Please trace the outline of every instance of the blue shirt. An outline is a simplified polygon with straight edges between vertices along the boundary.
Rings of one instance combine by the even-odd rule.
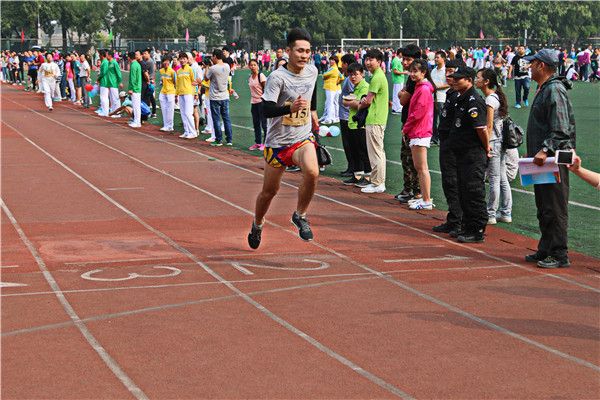
[[[339,100],[339,119],[347,121],[349,118],[349,108],[344,106],[342,97],[354,93],[354,85],[350,81],[348,77],[346,77],[342,84],[341,94]]]
[[[38,66],[34,65],[33,62],[35,61],[35,57],[31,56],[27,56],[29,57],[24,57],[23,61],[26,63],[31,63],[29,66],[29,70],[37,70],[38,68]]]

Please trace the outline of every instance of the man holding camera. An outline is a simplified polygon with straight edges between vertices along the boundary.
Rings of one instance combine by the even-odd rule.
[[[555,156],[557,150],[571,150],[575,148],[575,140],[576,134],[574,114],[567,92],[572,86],[571,82],[557,75],[558,59],[557,51],[550,49],[543,49],[535,54],[523,58],[530,63],[532,79],[538,83],[538,89],[532,105],[527,128],[527,151],[529,158],[533,156],[535,165],[543,166],[548,156]],[[537,252],[524,258],[529,262],[536,262],[540,268],[562,268],[570,266],[567,247],[569,180],[567,167],[559,164],[560,181],[553,184],[540,184],[534,185],[535,198],[541,235]]]

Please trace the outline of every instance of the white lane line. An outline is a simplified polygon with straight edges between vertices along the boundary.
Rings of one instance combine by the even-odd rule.
[[[571,205],[584,208],[600,211],[600,207],[594,206],[588,204],[572,201],[567,202]],[[512,191],[529,195],[534,195],[534,192],[528,191],[523,189],[515,188],[510,187]],[[402,163],[388,158],[386,163],[402,166]],[[232,126],[243,129],[253,131],[253,128],[250,128],[236,124],[232,124]],[[326,145],[327,149],[334,150],[340,152],[344,152],[343,149],[331,146],[327,146]],[[441,175],[441,171],[432,169],[430,169],[429,172],[436,174]]]
[[[26,284],[20,283],[4,282],[0,282],[0,288],[18,287],[29,286]]]
[[[180,308],[203,303],[235,299],[241,297],[234,293],[233,295],[214,297],[188,301],[179,303],[165,304],[137,309],[129,310],[116,313],[98,315],[87,317],[81,321],[88,322],[119,318],[151,312],[163,311],[169,309]],[[359,276],[359,277],[314,283],[249,292],[246,294],[253,296],[314,288],[347,283],[374,280],[380,278],[370,273],[359,273],[355,274],[340,274],[340,276]],[[6,332],[0,334],[1,337],[10,336],[14,336],[22,334],[60,328],[72,325],[72,322],[66,322],[43,325]],[[476,269],[505,268],[509,266],[493,266],[489,267],[459,268],[456,269]],[[249,281],[239,281],[243,283]]]
[[[391,223],[423,234],[427,236],[435,238],[447,244],[471,251],[485,256],[496,261],[505,262],[517,268],[546,277],[554,278],[573,285],[598,293],[600,293],[600,289],[587,285],[576,280],[549,273],[518,264],[503,258],[491,255],[485,251],[453,241],[425,230],[418,228],[350,204],[316,192],[314,196]],[[249,169],[201,152],[192,148],[186,147],[165,139],[141,132],[136,130],[96,116],[90,116],[101,121],[110,123],[123,129],[139,135],[144,136],[191,153],[213,160],[256,176],[262,178],[263,174]],[[58,124],[104,146],[161,173],[165,174],[176,180],[182,181],[180,179],[157,168],[149,166],[145,163],[126,153],[114,148],[60,122],[52,118],[46,116],[28,107],[9,99],[6,99],[12,102]],[[297,190],[298,187],[282,179],[281,184]],[[66,106],[68,108],[81,114],[88,115],[77,109]],[[191,185],[185,181],[181,182],[189,186]],[[195,187],[197,190],[204,191],[202,189]]]
[[[293,254],[306,254],[306,252],[292,252],[286,251],[285,254],[281,253],[261,253],[257,255],[256,253],[238,254],[230,254],[212,255],[208,255],[204,257],[211,258],[232,258],[245,257],[272,256],[270,255],[280,256],[284,255],[287,256]]]
[[[7,265],[5,266],[0,266],[0,269],[17,268],[19,267],[19,265]]]
[[[403,282],[388,276],[381,272],[373,269],[333,249],[312,241],[311,244],[331,253],[364,270],[368,271],[397,286],[423,299],[431,302],[498,332],[503,333],[513,338],[580,365],[600,372],[600,366],[558,350],[486,320],[416,289]],[[324,195],[314,194],[316,196],[361,212],[443,241],[449,244],[473,251],[494,260],[504,262],[526,271],[534,272],[543,276],[555,277],[553,275],[535,271],[512,262],[489,254],[484,251],[451,241],[426,231],[349,204]],[[22,106],[43,117],[52,121],[126,157],[143,165],[150,169],[170,177],[175,180],[208,195],[249,215],[253,215],[253,212],[210,192],[182,179],[148,164],[124,152],[98,140],[86,134],[27,107]],[[215,158],[218,162],[261,176],[259,173],[247,169],[225,161]],[[600,290],[576,281],[567,280],[573,284],[596,292]],[[267,223],[291,234],[296,237],[296,233],[268,220]],[[135,133],[152,138],[153,136],[131,129]],[[140,219],[140,223],[154,231],[152,227]],[[297,187],[287,182],[281,182],[285,185],[297,189]],[[39,148],[34,142],[19,133],[24,138]],[[157,230],[157,235],[161,235],[170,240],[171,239]],[[196,153],[205,157],[210,157],[200,152]],[[187,250],[175,243],[172,245],[180,247],[187,252]],[[107,195],[100,191],[105,198],[110,199]],[[158,141],[169,142],[157,138]],[[191,252],[190,257],[196,257]],[[184,149],[181,145],[175,145]],[[565,281],[567,278],[560,277]]]
[[[104,190],[109,191],[121,191],[138,190],[142,190],[145,188],[143,187],[115,187],[113,188],[107,188]]]
[[[35,247],[26,235],[12,213],[6,205],[3,199],[0,199],[0,206],[7,216],[23,242],[31,253],[43,274],[43,275],[55,294],[63,308],[73,323],[81,333],[88,343],[97,353],[107,366],[136,399],[141,400],[147,400],[148,398],[145,394],[131,379],[121,368],[118,364],[108,353],[93,335],[82,321],[66,298]]]
[[[442,261],[456,261],[472,259],[470,257],[466,257],[450,255],[447,255],[442,257],[424,258],[402,259],[395,259],[383,260],[384,263],[398,263],[419,262]]]
[[[94,261],[74,262],[64,263],[64,265],[79,265],[83,266],[93,264],[98,264],[121,263],[131,262],[144,261],[158,261],[171,260],[180,256],[176,256],[168,258],[133,258],[129,259],[111,260],[98,260]]]
[[[194,282],[156,285],[148,285],[128,286],[101,288],[81,289],[63,290],[62,293],[92,293],[97,292],[146,289],[154,289],[183,287],[213,285],[220,285],[223,283],[216,281],[208,282]],[[295,277],[264,278],[236,280],[230,280],[231,283],[241,283],[245,284],[269,282],[279,282],[328,278],[373,275],[371,272],[361,272],[357,273],[333,274],[327,274],[311,275]],[[404,273],[413,274],[422,272],[455,271],[465,271],[487,269],[492,269],[513,268],[513,265],[491,265],[493,266],[469,267],[431,268],[427,269],[406,269],[386,271],[384,273],[390,275]],[[55,294],[51,291],[42,291],[40,292],[26,292],[7,294],[1,294],[0,297],[37,296]]]
[[[13,127],[7,124],[12,129],[33,146],[43,153],[77,178],[112,204],[177,250],[192,260],[200,267],[235,293],[248,303],[253,306],[265,315],[286,329],[304,340],[325,354],[339,362],[378,386],[399,397],[405,399],[413,399],[413,397],[399,388],[389,383],[378,376],[364,369],[357,364],[331,349],[285,320],[274,313],[242,291],[213,270],[187,249],[162,232],[147,223],[134,213],[118,202],[61,161],[45,150]],[[60,294],[66,303],[66,298],[60,293]],[[43,115],[33,110],[33,112],[43,116]],[[145,395],[140,390],[138,394]],[[68,126],[58,122],[66,127]]]

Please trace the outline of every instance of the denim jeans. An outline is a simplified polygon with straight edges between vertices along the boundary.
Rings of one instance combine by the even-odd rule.
[[[530,87],[530,79],[528,76],[527,78],[517,79],[514,80],[515,84],[516,103],[519,104],[521,103],[521,89],[523,89],[523,94],[522,98],[525,102],[528,98],[529,91]]]
[[[501,139],[490,142],[492,149],[492,157],[489,159],[487,171],[489,183],[489,195],[487,204],[488,218],[496,218],[498,214],[503,217],[511,217],[512,203],[512,194],[506,171],[506,163],[505,159],[506,153],[502,146]]]
[[[213,126],[215,134],[215,141],[218,143],[222,141],[221,122],[221,118],[223,118],[226,140],[228,143],[232,143],[232,130],[229,112],[229,100],[212,100],[211,98],[210,103],[211,114],[213,121]]]

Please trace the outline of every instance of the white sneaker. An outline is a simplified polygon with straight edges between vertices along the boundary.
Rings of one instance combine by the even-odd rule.
[[[188,134],[184,133],[178,136],[181,138],[185,138],[188,136],[186,135]]]
[[[188,135],[183,138],[187,139],[193,139],[198,137],[198,134],[190,134],[192,135]]]
[[[117,114],[113,115],[112,114],[111,118],[121,118],[121,115]]]
[[[385,192],[386,188],[384,184],[382,184],[375,186],[374,184],[370,184],[370,185],[361,189],[361,192],[366,193],[381,193]]]
[[[410,206],[410,205],[414,203],[418,203],[422,201],[422,198],[420,197],[416,198],[415,198],[408,200],[407,204]]]
[[[136,124],[130,123],[132,124],[127,124],[132,128],[141,128],[142,125],[140,124]]]
[[[210,143],[215,142],[216,139],[211,137],[212,138],[209,138],[205,139],[205,142],[209,142]]]
[[[497,218],[498,223],[499,222],[508,223],[512,223],[512,217],[508,216],[501,216]]]
[[[325,120],[320,122],[323,124],[326,125],[331,125],[333,122],[330,120]]]
[[[421,199],[418,200],[420,201],[410,204],[409,209],[414,210],[432,210],[434,206],[435,205],[431,202],[433,201],[426,202]]]
[[[161,127],[159,130],[164,132],[169,131],[169,129],[165,127]]]
[[[487,225],[496,225],[497,223],[497,219],[493,217],[489,217],[488,220]]]
[[[213,133],[209,130],[205,130],[207,129],[203,130],[201,133],[206,135],[210,135]]]

